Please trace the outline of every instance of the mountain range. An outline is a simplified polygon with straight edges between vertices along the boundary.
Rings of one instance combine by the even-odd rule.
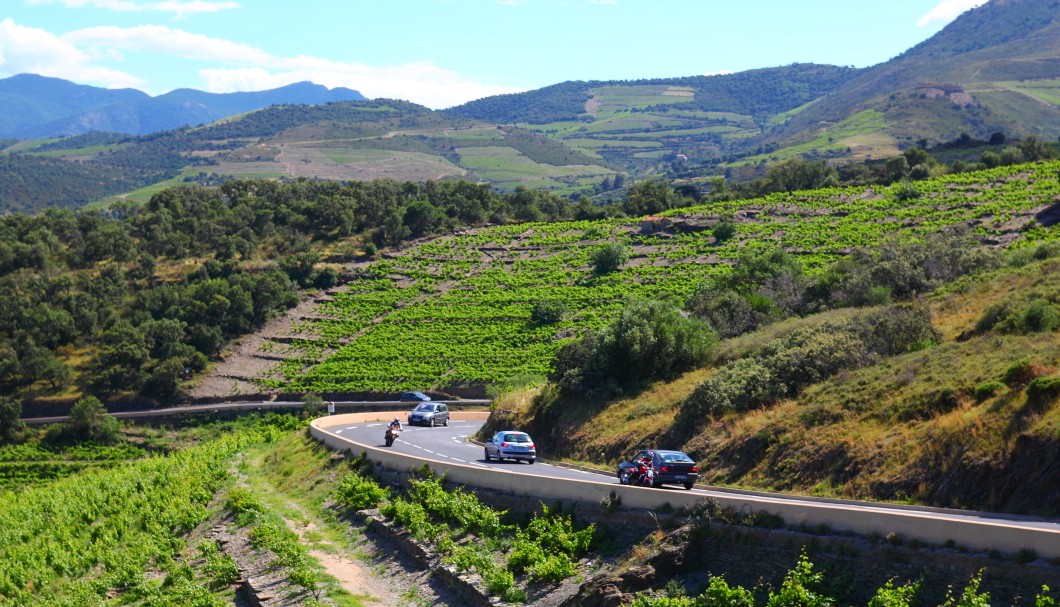
[[[266,91],[219,94],[189,89],[179,89],[154,97],[135,89],[108,89],[76,84],[65,80],[30,74],[20,74],[0,81],[0,137],[28,139],[72,136],[94,131],[139,135],[208,123],[234,115],[278,104],[318,104],[342,101],[356,101],[366,99],[359,92],[345,88],[330,89],[306,81]]]
[[[887,62],[867,68],[795,63],[723,75],[619,81],[568,81],[528,92],[488,97],[440,111],[397,100],[365,100],[358,92],[303,83],[272,91],[218,95],[183,89],[154,98],[132,90],[109,91],[26,74],[0,81],[0,140],[0,173],[0,210],[32,210],[55,204],[78,206],[116,195],[133,202],[145,200],[165,186],[188,182],[209,183],[228,178],[392,179],[414,181],[464,179],[511,191],[520,187],[547,190],[574,197],[587,194],[605,198],[631,179],[667,175],[699,180],[721,174],[733,179],[754,178],[765,165],[796,156],[836,161],[890,158],[913,146],[928,147],[958,140],[1014,140],[1033,135],[1052,142],[1060,135],[1060,0],[994,0],[965,13],[931,38]],[[28,138],[79,134],[56,142],[34,142]],[[193,130],[178,126],[206,124]]]

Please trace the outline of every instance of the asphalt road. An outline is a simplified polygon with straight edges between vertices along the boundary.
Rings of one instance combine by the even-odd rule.
[[[448,427],[415,427],[406,425],[402,419],[403,432],[391,449],[417,457],[463,465],[479,466],[529,476],[544,476],[584,481],[619,483],[614,472],[595,472],[570,468],[548,463],[548,454],[539,452],[537,463],[485,461],[483,447],[468,441],[485,422],[452,420]],[[893,516],[899,513],[903,516],[933,520],[949,520],[975,524],[1038,530],[1055,535],[1060,542],[1060,520],[980,512],[783,495],[760,492],[721,489],[704,485],[693,488],[690,493],[714,498],[739,496],[757,504],[757,508],[768,509],[770,504],[812,503],[819,506],[823,504],[838,510],[851,509],[878,513],[882,516]],[[371,422],[328,428],[335,434],[362,444],[385,449],[384,442],[385,422]],[[687,491],[682,487],[668,485],[658,489],[644,491]],[[667,501],[664,494],[660,494],[660,503]]]
[[[228,402],[149,409],[109,412],[112,417],[124,419],[136,419],[233,411],[252,412],[279,409],[298,409],[304,406],[303,401],[243,401],[241,402]],[[338,413],[399,409],[410,409],[417,403],[396,401],[335,401]],[[436,401],[446,403],[451,407],[481,407],[490,404],[489,400],[468,399]],[[50,416],[48,417],[22,418],[25,424],[44,424],[65,422],[68,416]]]
[[[616,480],[615,476],[557,466],[539,459],[533,464],[511,460],[500,462],[494,460],[486,462],[484,456],[484,447],[467,442],[485,422],[451,420],[448,426],[427,427],[407,425],[402,418],[403,431],[390,449],[413,456],[506,471],[519,474],[544,476],[577,480]],[[387,424],[383,422],[368,423],[329,428],[331,432],[362,444],[385,448],[384,435]]]

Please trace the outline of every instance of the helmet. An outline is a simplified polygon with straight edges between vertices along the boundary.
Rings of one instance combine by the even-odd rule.
[[[391,421],[394,422],[398,422],[400,421],[398,417],[396,417]]]

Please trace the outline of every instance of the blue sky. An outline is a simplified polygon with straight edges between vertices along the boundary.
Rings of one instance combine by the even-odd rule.
[[[0,77],[33,72],[108,88],[131,87],[156,95],[181,87],[221,92],[268,89],[304,80],[356,89],[367,96],[406,99],[438,109],[484,96],[533,89],[568,80],[617,80],[724,73],[803,62],[825,63],[863,67],[886,61],[937,32],[958,15],[986,0],[375,0],[4,0],[0,20]]]

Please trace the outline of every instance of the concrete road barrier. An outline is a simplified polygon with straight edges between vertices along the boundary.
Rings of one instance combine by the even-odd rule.
[[[827,500],[745,492],[705,496],[700,493],[625,486],[613,481],[573,480],[535,476],[414,456],[383,448],[358,443],[331,431],[335,427],[375,421],[385,421],[404,415],[404,411],[348,414],[319,418],[311,423],[311,435],[332,449],[365,454],[374,464],[388,469],[405,471],[425,464],[437,475],[445,474],[455,483],[537,498],[544,501],[566,500],[600,504],[617,496],[623,509],[657,509],[668,504],[674,508],[689,508],[710,499],[741,512],[763,511],[782,517],[788,525],[823,526],[832,530],[884,537],[894,534],[898,538],[942,545],[949,541],[967,548],[1015,553],[1021,550],[1031,550],[1046,558],[1060,558],[1060,521],[1011,517],[1003,518],[985,513],[834,500]],[[488,412],[452,412],[453,420],[483,420],[488,418]]]

